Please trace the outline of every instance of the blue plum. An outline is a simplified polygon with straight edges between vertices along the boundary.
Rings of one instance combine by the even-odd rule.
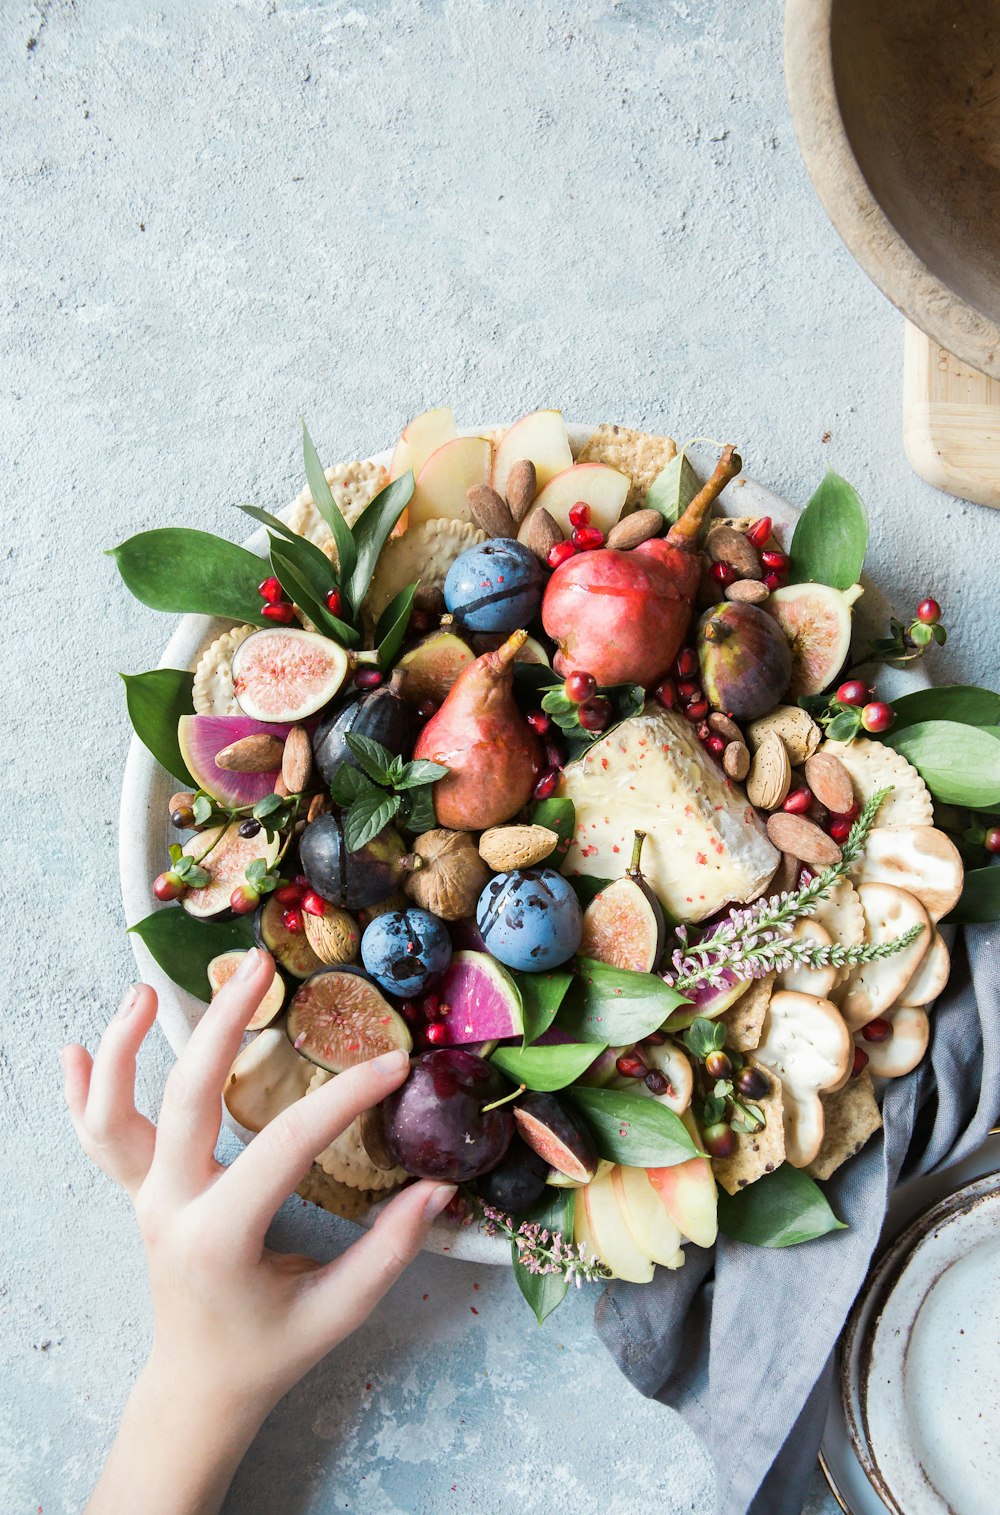
[[[408,998],[420,993],[430,981],[448,968],[452,952],[451,941],[444,923],[437,917],[424,910],[414,908],[401,911],[389,911],[377,917],[366,927],[361,940],[361,955],[365,968],[382,989],[391,994]]]
[[[486,886],[477,903],[477,923],[487,950],[507,967],[530,972],[546,971],[567,961],[579,947],[582,931],[582,911],[571,885],[559,874],[548,867],[498,873]]]
[[[528,548],[513,540],[496,538],[468,550],[453,562],[446,577],[444,595],[447,608],[465,628],[474,633],[507,633],[526,626],[537,614],[540,606],[545,576],[538,558]]]

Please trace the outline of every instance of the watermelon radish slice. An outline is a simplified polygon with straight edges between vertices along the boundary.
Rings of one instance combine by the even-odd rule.
[[[248,1031],[258,1031],[271,1023],[282,1009],[285,997],[285,984],[280,974],[275,973],[270,986],[246,1027]],[[236,949],[220,954],[209,962],[207,972],[213,999],[234,974],[247,955],[246,950]]]
[[[251,805],[273,792],[279,772],[244,773],[220,769],[215,762],[216,754],[232,743],[252,735],[265,734],[285,738],[291,726],[285,724],[268,724],[243,716],[183,715],[178,722],[178,741],[183,758],[195,783],[207,793],[231,809]]]
[[[244,882],[246,869],[255,859],[262,859],[269,870],[275,864],[281,844],[281,837],[276,833],[269,838],[263,829],[253,838],[240,837],[238,822],[231,822],[225,828],[216,826],[196,834],[187,842],[187,852],[209,873],[209,882],[201,888],[188,890],[182,901],[184,909],[195,918],[205,918],[229,909],[231,895],[236,887]]]
[[[246,638],[235,650],[232,660],[233,685],[237,702],[244,714],[261,721],[297,722],[317,712],[330,702],[340,689],[349,670],[349,656],[339,644],[326,637],[296,628],[282,627],[257,631]]]
[[[462,951],[454,954],[450,966],[437,988],[443,1006],[448,1005],[448,1014],[440,1022],[447,1034],[441,1045],[455,1046],[520,1036],[523,1032],[523,1018],[520,994],[510,974],[488,954],[474,951]]]

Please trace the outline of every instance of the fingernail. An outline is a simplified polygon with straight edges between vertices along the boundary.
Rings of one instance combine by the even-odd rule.
[[[409,1064],[409,1055],[401,1049],[395,1049],[382,1054],[374,1060],[374,1070],[380,1073],[392,1073],[400,1071]]]
[[[428,1196],[425,1202],[423,1210],[424,1217],[429,1220],[436,1218],[444,1210],[454,1197],[457,1192],[457,1184],[442,1184],[435,1187]]]
[[[139,984],[133,984],[127,990],[116,1013],[115,1019],[121,1020],[126,1018],[136,1006],[139,995]]]
[[[253,976],[260,966],[262,955],[259,948],[250,949],[233,976],[233,982],[245,982]]]

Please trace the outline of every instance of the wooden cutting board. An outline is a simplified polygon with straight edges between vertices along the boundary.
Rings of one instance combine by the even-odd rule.
[[[915,472],[937,488],[973,502],[1000,508],[1000,382],[974,370],[908,322],[905,331],[903,398],[903,432],[906,455]]]

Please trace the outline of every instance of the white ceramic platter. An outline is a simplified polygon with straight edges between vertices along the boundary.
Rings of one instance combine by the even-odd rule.
[[[162,868],[172,836],[166,805],[175,784],[135,736],[130,745],[125,768],[120,811],[120,876],[126,921],[130,926],[145,917],[154,906],[150,885]],[[159,967],[138,937],[133,935],[132,944],[140,976],[157,990],[160,1005],[159,1022],[174,1052],[179,1054],[206,1006],[174,984]],[[787,547],[798,512],[796,508],[750,478],[741,475],[720,495],[720,510],[731,516],[772,516],[777,538]],[[447,1221],[438,1221],[427,1242],[428,1250],[483,1263],[510,1264],[509,1247],[503,1240],[486,1238],[474,1227],[457,1228]],[[182,619],[166,647],[159,666],[191,670],[203,650],[232,623],[192,614]],[[855,641],[859,646],[884,633],[891,606],[870,584],[855,609]],[[881,683],[889,699],[927,683],[923,673],[886,671]],[[703,476],[712,469],[717,454],[697,448],[691,451],[692,460]],[[582,447],[594,428],[572,424],[568,427],[574,454]],[[262,555],[266,549],[267,533],[261,528],[244,545]],[[385,450],[375,458],[388,466],[392,451]],[[370,1225],[379,1211],[375,1206],[366,1218]],[[479,434],[473,428],[464,434]]]

